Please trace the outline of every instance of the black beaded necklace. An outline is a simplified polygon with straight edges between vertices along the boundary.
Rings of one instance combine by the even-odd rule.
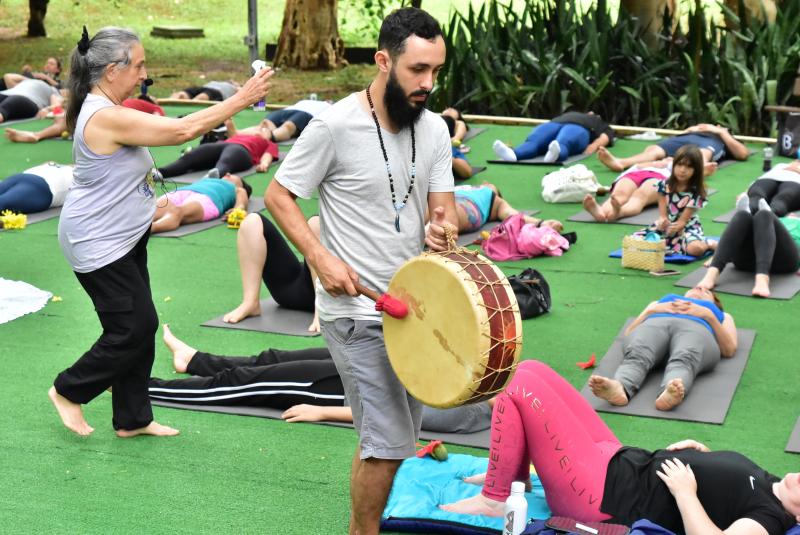
[[[375,124],[382,152],[384,158],[389,181],[392,198],[392,203],[396,213],[395,224],[396,231],[400,233],[400,212],[405,206],[414,185],[416,174],[415,155],[416,157],[415,144],[415,133],[413,123],[411,126],[411,144],[412,148],[411,171],[411,177],[409,187],[402,201],[397,203],[393,181],[393,178],[387,154],[381,132],[381,128],[375,111],[370,92],[371,82],[366,89],[366,95]]]

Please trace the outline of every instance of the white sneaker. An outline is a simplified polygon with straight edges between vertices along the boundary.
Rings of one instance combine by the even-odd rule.
[[[498,157],[503,160],[506,161],[516,162],[517,160],[516,154],[514,153],[513,149],[499,140],[495,140],[492,146],[493,150]]]
[[[220,178],[220,173],[219,171],[216,167],[211,169],[206,173],[205,178]]]
[[[543,156],[543,161],[548,163],[552,163],[556,162],[559,158],[560,154],[560,147],[559,143],[555,140],[554,140],[549,144],[547,153]]]

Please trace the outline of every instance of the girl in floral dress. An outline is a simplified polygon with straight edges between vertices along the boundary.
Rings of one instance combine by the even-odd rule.
[[[717,242],[706,240],[697,212],[706,204],[706,190],[704,182],[703,158],[699,148],[694,145],[686,145],[677,151],[673,160],[673,168],[670,178],[658,184],[659,200],[659,217],[651,226],[640,233],[657,231],[666,239],[666,254],[682,254],[694,256],[703,256],[706,252],[715,248]]]

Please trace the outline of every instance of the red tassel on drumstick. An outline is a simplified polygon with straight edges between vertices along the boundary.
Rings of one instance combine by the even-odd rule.
[[[397,319],[404,319],[408,314],[408,306],[400,300],[386,293],[381,294],[356,282],[354,284],[357,291],[361,294],[375,301],[375,310],[384,312],[390,316]]]

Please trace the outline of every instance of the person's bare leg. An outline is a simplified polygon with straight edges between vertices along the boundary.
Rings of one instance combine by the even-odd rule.
[[[263,224],[258,214],[249,214],[242,222],[237,235],[237,247],[242,285],[242,301],[236,308],[223,316],[223,321],[227,323],[236,323],[248,317],[261,315],[260,300],[261,278],[267,256],[267,246],[263,233]]]
[[[622,205],[626,203],[637,190],[636,184],[630,180],[624,179],[618,181],[614,187],[609,198],[600,207],[604,216],[607,221],[615,221],[620,217],[619,212]]]
[[[180,373],[186,373],[189,362],[198,351],[174,336],[170,329],[168,324],[163,324],[163,340],[173,355],[173,365],[175,370]]]
[[[614,406],[623,406],[628,404],[629,400],[621,383],[616,380],[597,375],[592,375],[589,380],[589,386],[595,396],[604,399]]]
[[[703,256],[711,247],[707,241],[703,240],[697,240],[691,242],[687,245],[686,250],[687,254],[693,256]]]
[[[159,209],[157,209],[158,218],[154,216],[154,220],[151,226],[151,232],[155,234],[156,233],[165,232],[177,229],[181,223],[181,214],[180,207],[170,203],[158,214]]]
[[[751,293],[754,296],[767,298],[770,296],[769,279],[769,274],[755,274],[755,283]]]
[[[351,480],[352,518],[355,525],[355,535],[378,535],[381,515],[385,508],[396,472],[402,460],[369,458],[360,461]],[[353,526],[351,526],[351,534],[353,531]]]
[[[4,116],[1,113],[0,115],[0,123],[3,123],[5,120]]]
[[[618,218],[628,217],[640,214],[645,208],[658,202],[657,181],[647,181],[631,195],[627,202],[621,203],[616,213]]]
[[[175,92],[170,95],[170,99],[189,100],[190,96],[187,92],[183,91],[177,91],[179,92]]]
[[[192,100],[199,101],[209,101],[210,97],[205,93],[200,93],[193,97]]]
[[[28,131],[16,130],[8,127],[5,131],[6,136],[10,141],[18,143],[37,143],[39,139],[36,133]]]
[[[664,390],[655,401],[655,406],[658,410],[665,411],[671,410],[682,402],[685,396],[685,389],[681,378],[674,378],[668,382]]]
[[[657,145],[650,145],[642,152],[626,158],[617,158],[609,151],[604,147],[600,147],[597,152],[599,160],[610,169],[619,172],[635,164],[649,162],[662,159],[666,156],[665,151]]]
[[[584,198],[582,203],[584,208],[596,221],[601,222],[607,222],[607,216],[604,210],[596,201],[593,194],[587,193]]]
[[[439,508],[443,510],[462,514],[483,515],[495,517],[499,517],[503,516],[504,508],[504,503],[489,498],[480,493],[476,495],[453,503],[440,505]]]
[[[8,73],[3,76],[3,78],[7,89],[11,89],[17,85],[22,81],[26,79],[26,77],[20,74],[12,73]]]
[[[95,430],[88,424],[84,418],[81,405],[73,402],[62,396],[56,391],[55,387],[51,387],[48,392],[48,396],[55,407],[65,427],[77,434],[81,436],[87,436]]]
[[[144,427],[133,430],[123,430],[121,429],[116,431],[116,435],[121,438],[130,438],[141,435],[162,436],[175,436],[179,434],[178,430],[158,423],[154,421]]]
[[[280,127],[274,127],[270,128],[273,136],[276,142],[285,141],[290,139],[294,136],[297,131],[297,127],[293,122],[289,121],[285,121]]]
[[[715,286],[720,273],[720,270],[715,267],[709,266],[706,273],[703,277],[697,284],[698,287],[709,289],[713,289]]]

